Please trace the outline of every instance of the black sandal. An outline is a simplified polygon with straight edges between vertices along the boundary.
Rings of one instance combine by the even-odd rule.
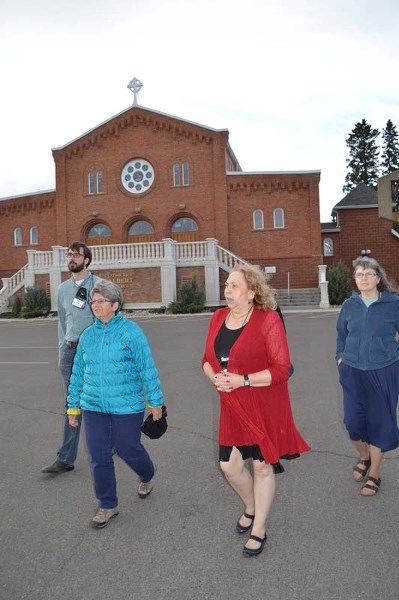
[[[241,515],[241,516],[237,522],[236,527],[236,531],[241,534],[246,532],[252,527],[252,523],[255,517],[254,515],[250,515],[248,514],[244,511],[243,515]],[[240,520],[242,516],[246,517],[246,518],[251,520],[251,524],[247,526],[244,526],[240,524]]]
[[[255,535],[250,535],[249,539],[251,539],[255,541],[260,543],[260,547],[255,549],[248,548],[244,545],[243,552],[244,556],[251,557],[259,555],[263,550],[265,543],[267,539],[267,535],[266,532],[263,538],[261,538]]]
[[[360,494],[365,497],[370,496],[370,497],[374,496],[378,493],[381,482],[381,478],[375,478],[371,476],[366,477],[366,482],[362,487],[360,491]],[[372,494],[368,494],[362,493],[363,488],[364,489],[369,489],[373,491],[373,493]],[[369,483],[370,480],[373,483]]]
[[[369,470],[371,465],[371,460],[370,458],[366,459],[363,459],[359,458],[356,465],[354,465],[353,469],[353,473],[358,473],[362,476],[358,479],[354,476],[352,477],[356,480],[355,481],[359,482],[363,481]],[[361,464],[365,466],[362,468],[357,465]]]

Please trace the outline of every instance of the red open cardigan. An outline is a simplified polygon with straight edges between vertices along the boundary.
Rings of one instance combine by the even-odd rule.
[[[220,402],[219,444],[229,446],[258,445],[265,462],[273,464],[279,462],[280,457],[307,452],[310,448],[295,427],[288,392],[288,380],[290,368],[290,356],[285,331],[279,315],[272,309],[264,311],[254,308],[251,316],[239,337],[232,347],[229,356],[228,371],[242,375],[254,373],[268,368],[272,378],[271,385],[266,387],[241,387],[229,393],[219,392]],[[215,339],[229,311],[227,307],[214,312],[210,324],[202,364],[208,361],[216,372],[220,371],[220,366],[214,350]]]

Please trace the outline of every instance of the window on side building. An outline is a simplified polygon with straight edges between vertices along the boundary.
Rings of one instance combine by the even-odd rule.
[[[256,209],[253,213],[253,229],[256,230],[263,230],[264,228],[264,215],[262,210],[258,209]]]
[[[14,242],[14,246],[21,246],[22,244],[22,230],[20,227],[16,227],[18,228],[15,228],[13,234]]]
[[[323,255],[326,256],[333,256],[334,252],[334,248],[333,241],[332,239],[327,237],[327,238],[324,239],[323,244]]]
[[[34,226],[30,228],[30,245],[34,245],[38,244],[38,227],[36,226]]]
[[[275,208],[273,212],[273,227],[276,228],[284,228],[284,210],[281,208]]]

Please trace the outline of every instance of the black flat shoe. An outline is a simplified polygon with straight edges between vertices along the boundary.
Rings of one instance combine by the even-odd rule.
[[[53,464],[47,467],[45,467],[40,471],[43,473],[57,474],[70,471],[75,469],[73,468],[75,468],[73,464],[63,462],[59,460],[56,460]]]
[[[246,532],[252,527],[252,523],[254,519],[254,515],[250,515],[245,512],[244,512],[242,516],[240,518],[237,522],[236,527],[236,531],[241,534]],[[242,517],[243,516],[247,517],[246,518],[251,520],[251,524],[247,526],[244,526],[240,524],[240,520]]]
[[[257,556],[258,555],[262,553],[265,543],[267,539],[267,535],[265,532],[265,535],[263,539],[258,537],[254,535],[250,535],[249,539],[251,539],[255,541],[260,543],[260,547],[256,549],[254,549],[248,548],[244,546],[243,551],[244,556],[249,557]]]

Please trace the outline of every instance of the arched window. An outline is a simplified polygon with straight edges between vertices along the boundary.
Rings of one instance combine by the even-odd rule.
[[[330,238],[325,238],[323,242],[323,255],[326,256],[333,256],[334,252],[334,247],[333,240]]]
[[[14,240],[14,244],[15,246],[19,246],[22,245],[22,230],[19,226],[18,228],[15,228],[13,234]]]
[[[111,235],[111,229],[105,224],[99,223],[91,227],[88,233],[88,238],[105,237],[110,237]]]
[[[284,228],[284,210],[280,208],[276,208],[273,212],[273,224],[274,228]]]
[[[253,229],[260,230],[264,229],[264,218],[263,211],[259,209],[258,209],[253,212]]]
[[[142,220],[133,223],[130,227],[128,233],[128,235],[149,235],[154,233],[154,229],[148,221]]]
[[[198,231],[198,227],[196,222],[192,219],[188,217],[181,217],[174,222],[172,226],[172,233],[188,232],[197,231]]]
[[[30,228],[30,244],[33,245],[38,244],[38,227],[36,226],[34,226]]]

